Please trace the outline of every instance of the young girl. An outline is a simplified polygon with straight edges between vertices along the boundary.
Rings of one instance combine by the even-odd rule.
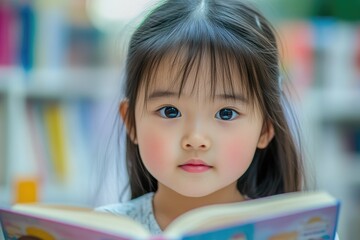
[[[279,65],[279,54],[273,29],[264,16],[246,3],[235,0],[167,0],[151,12],[134,33],[131,39],[125,68],[126,80],[125,100],[121,102],[119,111],[127,130],[126,154],[131,198],[128,202],[105,206],[97,209],[120,215],[127,215],[142,223],[154,234],[159,234],[178,216],[192,209],[213,204],[238,202],[282,193],[302,190],[304,186],[304,169],[295,130],[288,121],[292,115],[287,113],[286,101],[282,88]]]

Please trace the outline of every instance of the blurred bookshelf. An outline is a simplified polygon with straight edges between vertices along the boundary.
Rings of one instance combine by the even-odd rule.
[[[340,220],[338,230],[341,239],[354,239],[360,235],[359,227],[360,223],[360,178],[358,173],[360,169],[360,69],[360,24],[355,22],[347,22],[332,18],[314,18],[309,20],[288,22],[279,25],[280,33],[284,40],[284,47],[283,51],[284,63],[289,78],[293,83],[298,95],[293,99],[298,107],[304,136],[304,143],[307,157],[310,164],[310,168],[314,170],[316,184],[315,188],[326,190],[341,200]]]
[[[114,49],[121,50],[117,45],[117,41],[112,34],[103,32],[93,26],[86,12],[86,1],[17,1],[5,0],[0,2],[0,205],[7,206],[20,201],[35,201],[66,203],[85,205],[91,205],[91,168],[97,157],[98,139],[106,125],[106,110],[117,101],[120,93],[120,75],[121,53],[115,53]],[[27,197],[21,197],[21,186],[31,186],[35,186],[33,192],[29,192]]]
[[[56,83],[46,84],[47,80],[51,79],[52,73],[36,71],[25,73],[20,69],[0,69],[0,93],[1,105],[0,109],[1,127],[1,157],[0,204],[8,205],[15,202],[16,194],[15,183],[24,179],[34,179],[38,185],[39,194],[38,201],[57,202],[69,202],[81,204],[88,204],[89,192],[88,182],[91,164],[96,154],[94,141],[101,130],[102,104],[106,104],[114,96],[119,74],[117,70],[104,69],[68,70],[63,69],[62,74],[56,76]]]
[[[339,236],[341,240],[359,239],[360,233],[360,112],[360,15],[358,9],[360,9],[360,1],[356,0],[343,1],[339,0],[307,0],[303,1],[269,0],[258,0],[259,6],[274,22],[280,36],[279,44],[282,51],[283,66],[286,70],[285,77],[291,80],[296,92],[292,99],[294,104],[297,108],[304,139],[303,143],[309,168],[309,174],[314,176],[315,186],[310,187],[328,191],[341,200],[340,220],[338,227]]]

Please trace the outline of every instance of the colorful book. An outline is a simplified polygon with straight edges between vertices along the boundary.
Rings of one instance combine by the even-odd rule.
[[[55,103],[44,106],[44,118],[46,133],[48,140],[50,152],[50,156],[53,167],[55,174],[56,179],[61,183],[65,183],[67,181],[69,168],[68,150],[66,144],[65,127],[64,120],[64,116],[62,107],[60,103]]]
[[[186,240],[205,239],[216,239],[247,240],[262,239],[273,240],[285,240],[299,239],[303,240],[318,239],[334,239],[338,220],[340,204],[338,200],[325,192],[298,192],[283,194],[237,203],[212,205],[192,210],[175,219],[164,231],[162,235],[158,236],[151,235],[142,225],[126,217],[121,217],[101,212],[96,212],[86,208],[81,208],[40,204],[28,204],[16,205],[9,209],[0,209],[0,218],[5,240],[22,239],[29,236],[29,239],[79,239],[96,240],[105,239],[109,240],[132,239],[182,239]]]
[[[25,1],[20,5],[19,10],[19,17],[21,28],[20,37],[21,35],[20,46],[20,61],[22,66],[25,71],[29,71],[33,68],[34,58],[34,51],[36,20],[36,15],[32,1]]]
[[[0,62],[0,66],[10,66],[15,64],[16,60],[16,54],[17,30],[16,14],[15,10],[10,1],[5,1],[5,3],[1,0],[0,7]]]
[[[7,170],[8,169],[7,164],[7,140],[6,142],[7,136],[7,126],[6,109],[5,102],[0,93],[0,167],[0,187],[6,184]]]

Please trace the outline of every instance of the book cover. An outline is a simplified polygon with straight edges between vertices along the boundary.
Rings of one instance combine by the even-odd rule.
[[[315,239],[322,240],[326,240],[335,239],[336,229],[336,221],[338,213],[337,209],[333,207],[327,207],[322,209],[314,209],[303,212],[295,213],[288,215],[279,216],[275,218],[271,217],[266,219],[257,219],[246,224],[229,226],[223,229],[216,229],[206,232],[195,233],[184,237],[183,239],[189,240],[204,239],[219,239],[242,240],[256,239],[277,240],[293,240],[297,239],[306,240],[311,240]]]
[[[88,227],[76,226],[69,224],[48,219],[36,216],[32,216],[28,214],[15,214],[12,212],[6,210],[2,210],[1,217],[1,224],[4,231],[4,236],[6,240],[31,239],[54,240],[67,239],[80,240],[78,239],[97,240],[103,239],[110,240],[123,240],[132,239],[129,237],[120,237],[109,233],[96,231]]]
[[[292,240],[296,239],[303,240],[331,240],[335,239],[340,204],[336,199],[326,193],[308,193],[299,192],[285,194],[237,203],[212,205],[192,210],[182,215],[176,219],[166,228],[161,236],[154,236],[138,223],[124,216],[117,216],[106,213],[92,211],[88,209],[80,209],[65,207],[54,207],[41,205],[18,205],[12,210],[0,209],[0,219],[5,235],[5,239],[19,239],[23,236],[30,236],[42,239],[88,239],[92,240],[109,239],[161,239],[194,240],[198,239],[255,240]]]

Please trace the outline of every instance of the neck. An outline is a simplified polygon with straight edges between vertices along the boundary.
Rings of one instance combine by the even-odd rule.
[[[181,215],[193,209],[201,207],[215,204],[219,204],[239,202],[244,200],[244,198],[239,192],[236,187],[236,183],[223,189],[217,191],[205,196],[201,197],[191,197],[182,195],[163,185],[159,183],[157,192],[155,194],[153,202],[154,212],[155,217],[161,229],[163,230],[174,220]]]

